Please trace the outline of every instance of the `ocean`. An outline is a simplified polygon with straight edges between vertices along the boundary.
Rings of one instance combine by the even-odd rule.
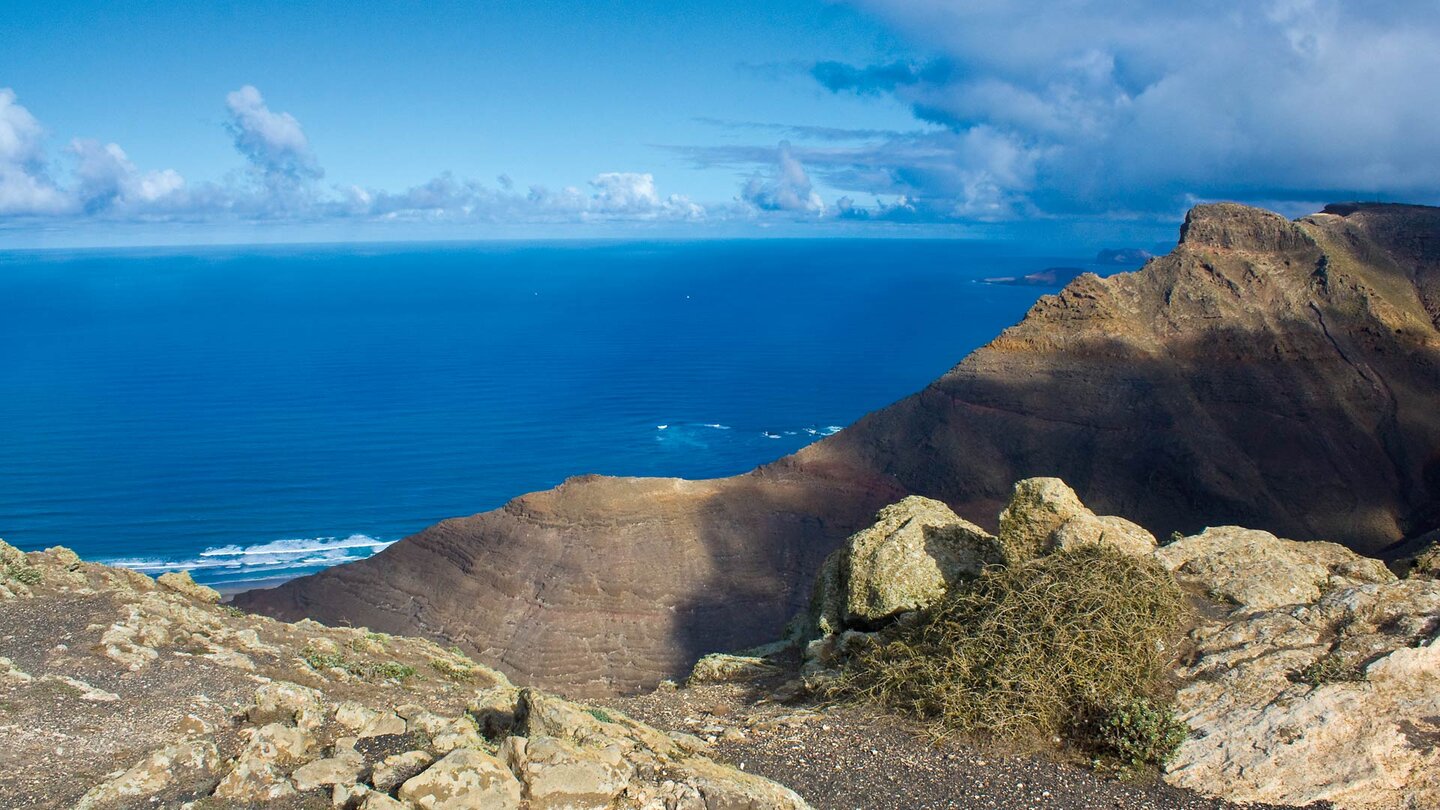
[[[1027,255],[1015,246],[955,241],[749,240],[743,241],[366,245],[0,252],[0,537],[27,551],[62,544],[91,559],[147,571],[190,569],[197,580],[222,587],[295,576],[363,557],[440,519],[489,510],[524,492],[551,487],[577,473],[722,477],[776,459],[922,387],[1021,316],[1044,289],[987,285],[978,280],[1086,262],[1075,257]]]

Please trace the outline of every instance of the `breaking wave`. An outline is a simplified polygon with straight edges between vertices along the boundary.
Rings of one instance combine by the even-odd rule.
[[[353,534],[347,537],[326,537],[278,540],[249,546],[230,545],[205,549],[193,557],[173,559],[146,557],[117,558],[101,560],[105,564],[129,568],[153,575],[174,571],[189,571],[197,581],[212,584],[252,580],[292,577],[330,566],[366,558],[394,543],[362,534]]]

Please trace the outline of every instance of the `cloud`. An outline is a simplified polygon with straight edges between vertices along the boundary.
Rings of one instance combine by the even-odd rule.
[[[94,139],[74,139],[68,150],[77,160],[74,175],[76,182],[73,194],[77,203],[90,213],[130,207],[160,207],[164,203],[183,204],[185,180],[172,169],[142,172],[130,161],[121,147],[113,143],[103,145]]]
[[[662,195],[652,173],[604,172],[589,179],[587,191],[570,185],[555,191],[538,185],[521,192],[508,174],[498,175],[496,187],[444,173],[398,193],[351,184],[322,187],[323,173],[298,120],[292,114],[271,112],[257,88],[248,85],[225,96],[230,118],[224,124],[245,164],[244,172],[232,173],[220,182],[189,183],[175,170],[141,170],[118,144],[76,137],[63,152],[69,167],[67,183],[52,181],[53,169],[44,151],[45,130],[9,89],[0,88],[0,216],[65,220],[170,221],[261,220],[295,222],[337,221],[561,224],[585,222],[697,221],[707,217],[707,210],[681,194]]]
[[[811,181],[801,162],[796,158],[788,141],[781,141],[775,151],[776,163],[773,175],[767,179],[759,176],[752,177],[742,185],[741,200],[763,211],[823,213],[825,206],[818,193],[814,191]]]
[[[64,212],[71,203],[47,176],[43,146],[44,130],[31,113],[17,102],[16,94],[10,88],[0,88],[0,215],[50,214]]]
[[[266,185],[276,189],[299,186],[322,177],[321,170],[298,120],[289,113],[275,113],[268,108],[259,90],[249,84],[226,95],[226,103],[230,116],[226,126],[233,137],[236,149],[247,159]]]
[[[1039,0],[957,3],[940,0],[856,0],[853,4],[886,20],[930,59],[857,66],[825,61],[810,71],[820,85],[836,93],[892,98],[908,106],[918,121],[944,128],[951,138],[921,131],[850,151],[851,169],[831,168],[829,176],[856,194],[904,187],[920,205],[943,211],[947,197],[957,212],[991,212],[994,217],[1104,213],[1171,215],[1194,198],[1301,200],[1386,197],[1433,201],[1440,199],[1440,152],[1432,144],[1440,125],[1440,84],[1420,78],[1440,74],[1440,5],[1389,0],[1360,4],[1329,0],[1216,0],[1210,3],[1159,4],[1141,0],[1087,0],[1060,4]]]

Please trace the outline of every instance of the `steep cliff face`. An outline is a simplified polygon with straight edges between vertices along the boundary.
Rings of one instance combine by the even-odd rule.
[[[1177,250],[1132,274],[1080,277],[923,391],[866,417],[833,437],[747,475],[711,481],[584,477],[551,491],[523,496],[495,512],[442,522],[372,558],[236,599],[240,605],[284,618],[309,617],[446,638],[520,679],[583,694],[634,688],[677,673],[701,653],[764,642],[805,603],[813,576],[826,555],[881,507],[911,493],[940,499],[970,520],[989,526],[1014,481],[1034,476],[1062,476],[1097,510],[1134,519],[1161,536],[1220,523],[1250,525],[1294,538],[1335,540],[1370,555],[1440,523],[1440,208],[1346,204],[1294,223],[1262,210],[1222,204],[1196,207],[1187,218]]]

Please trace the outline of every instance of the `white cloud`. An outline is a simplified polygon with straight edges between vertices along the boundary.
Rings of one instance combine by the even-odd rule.
[[[142,172],[130,161],[121,147],[113,143],[103,145],[93,139],[74,139],[68,150],[78,160],[74,172],[76,185],[72,193],[80,205],[88,212],[94,213],[108,209],[143,208],[169,202],[180,204],[185,185],[184,179],[172,169]]]
[[[16,94],[9,88],[0,88],[0,215],[33,215],[62,213],[70,207],[70,201],[46,176],[43,144],[44,130],[31,113],[17,102]]]
[[[825,206],[815,189],[803,165],[796,157],[789,141],[781,141],[776,151],[776,164],[774,173],[770,178],[752,177],[742,186],[741,199],[763,211],[777,211],[823,213]]]
[[[236,148],[260,174],[264,182],[272,187],[293,186],[321,178],[323,174],[298,120],[289,113],[275,113],[268,108],[259,90],[249,84],[226,95],[226,104],[231,116],[226,125],[233,137]]]
[[[959,174],[970,173],[964,189],[918,185],[910,191],[938,206],[945,195],[962,210],[1007,205],[1018,213],[1162,212],[1168,215],[1191,197],[1285,200],[1383,196],[1440,201],[1440,151],[1433,146],[1440,127],[1440,66],[1440,3],[1388,0],[1352,4],[1341,0],[1215,0],[1203,3],[1155,3],[1148,0],[974,0],[853,0],[890,23],[933,60],[854,67],[829,62],[815,67],[815,78],[837,92],[888,95],[910,106],[917,118],[961,136],[947,146]],[[867,161],[888,150],[888,176],[893,182],[934,163],[911,161],[921,132],[855,152]],[[855,192],[878,190],[860,184],[846,189]]]

